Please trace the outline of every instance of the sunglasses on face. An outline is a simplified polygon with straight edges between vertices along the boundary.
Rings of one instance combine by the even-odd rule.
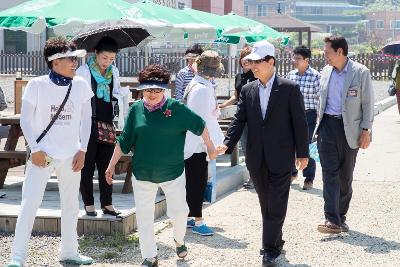
[[[154,89],[144,89],[144,92],[149,93],[160,93],[164,90],[162,89],[156,88]]]
[[[254,60],[249,60],[251,59],[247,60],[248,64],[252,65],[255,64],[259,64],[263,62],[264,61],[266,61],[264,59]]]
[[[293,56],[292,59],[294,61],[298,61],[303,60],[303,57],[299,56]]]
[[[66,57],[62,59],[64,59],[71,60],[69,61],[76,63],[74,62],[78,62],[78,57],[74,56],[70,56],[72,57]]]

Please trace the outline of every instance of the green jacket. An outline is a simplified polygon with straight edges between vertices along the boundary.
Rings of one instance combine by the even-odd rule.
[[[184,169],[184,147],[186,132],[189,131],[199,136],[202,134],[205,127],[205,123],[203,119],[180,102],[173,99],[169,99],[160,110],[150,112],[144,107],[143,100],[135,102],[130,109],[126,123],[122,133],[118,140],[120,146],[124,154],[134,151],[132,159],[133,173],[137,180],[159,183],[174,180],[182,174]]]

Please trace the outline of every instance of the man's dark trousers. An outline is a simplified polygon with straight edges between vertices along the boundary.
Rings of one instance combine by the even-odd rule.
[[[319,127],[318,132],[318,137],[317,142],[322,170],[323,182],[323,190],[325,218],[329,221],[340,226],[346,219],[346,214],[349,208],[350,201],[352,197],[352,187],[353,175],[358,149],[351,149],[348,144],[346,138],[342,119],[329,116],[325,114]]]
[[[317,111],[313,109],[308,109],[310,110],[306,110],[306,116],[308,128],[308,138],[309,138],[308,142],[310,145],[312,138],[316,125],[317,113]],[[316,168],[316,163],[314,159],[313,158],[309,158],[308,164],[306,168],[303,171],[303,175],[305,178],[305,182],[313,182],[314,178],[315,178]],[[295,164],[293,167],[292,176],[297,176],[298,174],[298,169],[297,171]]]
[[[290,181],[291,171],[288,169],[286,173],[272,173],[267,166],[265,158],[263,156],[261,168],[257,171],[250,171],[250,176],[252,178],[259,200],[263,222],[263,232],[262,234],[263,250],[270,255],[275,257],[279,256],[284,242],[282,239],[282,229],[286,215],[290,186]]]

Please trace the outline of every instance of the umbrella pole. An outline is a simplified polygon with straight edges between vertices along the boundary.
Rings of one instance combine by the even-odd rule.
[[[149,64],[149,50],[150,50],[149,48],[150,44],[147,44],[145,47],[145,66],[148,66]]]
[[[234,55],[236,55],[237,46],[232,44],[228,44],[228,80],[228,97],[230,96],[231,92],[232,77],[233,63],[233,59]]]

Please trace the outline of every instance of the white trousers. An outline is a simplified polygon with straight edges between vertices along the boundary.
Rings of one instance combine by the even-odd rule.
[[[79,210],[79,191],[81,172],[73,172],[72,167],[72,162],[73,158],[62,160],[58,160],[54,159],[50,165],[44,169],[33,165],[30,160],[27,164],[26,174],[22,189],[22,200],[15,231],[15,236],[12,251],[11,259],[19,262],[24,263],[27,257],[28,243],[31,235],[32,229],[37,211],[41,204],[47,183],[53,171],[56,171],[59,189],[61,205],[61,247],[60,260],[76,257],[78,253],[77,229],[77,225]]]
[[[180,244],[184,244],[184,238],[186,231],[187,217],[189,210],[186,200],[186,181],[184,173],[174,180],[158,184],[150,182],[137,180],[133,175],[132,180],[136,210],[136,216],[139,235],[139,241],[142,257],[145,259],[157,256],[157,247],[155,238],[154,227],[155,199],[159,186],[165,194],[167,205],[167,215],[172,220],[173,226],[173,238]]]

